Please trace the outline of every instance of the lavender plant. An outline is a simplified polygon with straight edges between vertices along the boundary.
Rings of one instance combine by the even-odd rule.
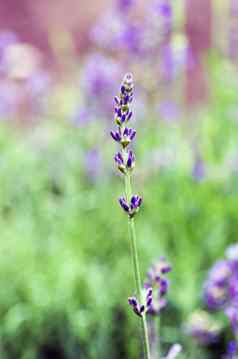
[[[148,271],[146,280],[144,283],[144,288],[148,290],[152,287],[154,294],[153,300],[148,310],[149,318],[148,325],[149,335],[151,347],[151,352],[152,358],[156,358],[160,357],[160,332],[159,334],[160,326],[160,318],[161,310],[165,307],[167,303],[166,296],[169,287],[169,283],[167,278],[167,274],[171,271],[171,267],[164,257],[161,257],[160,260],[153,264]]]
[[[227,353],[221,358],[228,359],[232,359],[237,358],[238,350],[238,245],[233,245],[228,248],[226,252],[226,259],[217,261],[211,269],[204,286],[204,300],[209,310],[214,311],[223,312],[229,320],[231,330],[234,338],[228,344]],[[217,340],[217,337],[219,333],[219,326],[210,325],[211,321],[206,319],[207,315],[203,313],[202,318],[202,322],[200,319],[201,327],[198,326],[198,319],[196,319],[196,327],[193,327],[191,334],[197,338],[201,344],[206,344]]]
[[[131,297],[127,300],[134,312],[141,320],[143,337],[144,351],[146,359],[151,359],[147,325],[146,318],[146,314],[152,304],[152,288],[147,289],[146,294],[142,290],[142,285],[137,248],[137,242],[134,218],[138,212],[142,203],[142,198],[138,195],[132,194],[131,178],[133,169],[135,165],[135,156],[132,150],[128,150],[128,146],[135,137],[136,133],[134,129],[127,127],[128,123],[132,117],[132,112],[130,108],[130,105],[133,99],[133,93],[134,87],[132,74],[129,73],[125,75],[122,83],[119,96],[115,97],[115,122],[117,126],[117,131],[111,131],[111,135],[114,140],[119,143],[121,147],[121,151],[116,154],[114,158],[119,171],[123,174],[125,186],[125,195],[119,198],[119,204],[128,217],[131,246],[131,251],[133,263],[136,286],[136,296]]]

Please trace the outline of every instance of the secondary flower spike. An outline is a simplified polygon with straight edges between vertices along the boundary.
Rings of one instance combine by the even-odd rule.
[[[147,273],[147,279],[144,284],[144,288],[149,288],[153,287],[154,291],[156,291],[155,299],[153,301],[148,312],[150,314],[155,316],[159,314],[162,309],[166,306],[167,302],[166,297],[169,287],[169,282],[166,276],[171,270],[171,266],[164,257],[161,257],[159,261],[153,264]]]

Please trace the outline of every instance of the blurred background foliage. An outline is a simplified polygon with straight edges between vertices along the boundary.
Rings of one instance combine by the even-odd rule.
[[[28,39],[18,40],[11,32],[4,32],[0,38],[1,61],[0,98],[1,121],[0,126],[0,223],[1,233],[0,266],[1,289],[0,302],[0,359],[68,358],[140,358],[138,319],[128,310],[127,297],[132,294],[134,286],[126,221],[117,204],[117,199],[122,191],[122,180],[116,173],[112,160],[116,147],[109,137],[109,130],[112,126],[111,104],[124,72],[132,69],[135,74],[135,107],[137,135],[136,147],[137,161],[133,188],[144,197],[144,204],[137,221],[139,254],[144,277],[150,264],[164,254],[173,266],[168,306],[161,316],[163,345],[166,350],[173,342],[181,342],[184,348],[181,358],[217,358],[223,353],[227,324],[224,318],[219,318],[224,326],[224,334],[217,346],[201,348],[190,338],[184,327],[192,311],[204,307],[202,295],[203,283],[208,270],[215,261],[223,256],[227,246],[235,242],[238,229],[238,146],[238,85],[237,60],[225,52],[222,41],[216,35],[213,45],[206,44],[194,58],[203,64],[204,68],[195,69],[199,79],[205,79],[202,94],[193,87],[197,80],[192,73],[187,74],[184,61],[172,81],[157,72],[158,84],[153,78],[158,52],[144,64],[133,51],[125,58],[113,49],[101,49],[91,41],[83,46],[79,56],[73,53],[67,32],[56,36],[53,66],[51,57]],[[175,34],[176,49],[190,41],[184,18],[196,10],[198,1],[190,1],[187,12],[177,4],[174,8],[174,25],[170,28],[168,42]],[[214,23],[222,6],[217,1],[213,9]],[[191,99],[189,95],[192,88],[194,92]],[[100,13],[104,14],[105,4]],[[93,76],[98,65],[97,75]]]

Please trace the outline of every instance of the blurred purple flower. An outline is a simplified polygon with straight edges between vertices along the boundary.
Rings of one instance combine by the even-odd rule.
[[[6,119],[13,115],[16,110],[16,106],[18,101],[18,97],[20,96],[19,92],[19,88],[12,83],[8,82],[9,81],[5,81],[1,83],[0,84],[0,116],[1,120]]]
[[[209,309],[217,310],[223,308],[227,303],[229,299],[228,294],[228,287],[230,278],[232,274],[231,269],[230,262],[226,260],[218,261],[212,268],[209,273],[207,281],[205,282],[204,291],[204,298],[207,305]]]
[[[109,115],[111,119],[111,115],[113,104],[111,101],[111,94],[116,91],[116,84],[120,77],[122,72],[120,65],[116,62],[108,57],[95,53],[90,55],[84,65],[82,70],[82,74],[80,84],[81,90],[85,97],[86,103],[90,103],[90,107],[88,110],[93,113],[109,117]]]
[[[120,10],[118,11],[124,12],[122,13],[126,12],[134,5],[135,1],[136,0],[117,0],[117,4],[116,4],[118,9]]]
[[[100,153],[98,149],[95,148],[88,151],[85,156],[85,170],[86,174],[89,179],[89,180],[93,182],[97,180],[98,176],[100,176],[100,175],[102,171],[102,158]]]
[[[168,122],[177,120],[178,119],[180,115],[178,106],[173,102],[171,101],[163,101],[159,106],[159,111],[162,118],[163,119]]]
[[[148,272],[147,273],[147,278],[144,284],[145,289],[146,288],[153,288],[155,293],[154,296],[153,301],[148,311],[149,314],[154,315],[158,315],[160,312],[165,306],[167,302],[165,297],[168,291],[169,282],[166,276],[171,270],[172,269],[170,265],[166,260],[164,257],[161,257],[159,261],[152,265]]]
[[[238,335],[238,303],[236,303],[237,305],[229,306],[226,310],[225,308],[225,313],[230,321],[231,327],[234,334],[236,336]]]
[[[238,348],[237,342],[235,341],[231,341],[228,343],[227,352],[222,358],[223,359],[235,359],[237,358],[236,355]]]
[[[79,108],[77,107],[74,112],[70,119],[75,125],[83,126],[88,124],[91,120],[90,114],[88,109],[84,108]]]
[[[202,181],[204,179],[205,175],[205,165],[203,160],[200,155],[196,155],[195,158],[193,165],[192,172],[192,177],[198,181]]]
[[[4,71],[5,70],[5,66],[4,55],[7,48],[7,47],[16,43],[19,41],[17,35],[14,33],[10,31],[5,31],[0,33],[0,71]]]
[[[120,38],[119,39],[119,45],[123,50],[123,48],[127,50],[134,55],[139,54],[142,52],[141,44],[143,35],[141,31],[141,26],[138,25],[140,24],[133,24],[129,23],[124,27],[124,31],[121,34]]]
[[[235,338],[237,338],[238,332],[238,254],[237,245],[229,246],[226,252],[226,259],[217,262],[210,271],[204,289],[204,295],[205,301],[209,309],[218,310],[223,311],[230,321],[230,325],[233,332]],[[233,358],[228,352],[223,358]]]
[[[221,327],[219,323],[212,318],[207,312],[203,311],[194,311],[190,316],[187,321],[185,329],[187,334],[195,339],[199,344],[204,345],[208,345],[215,342],[219,339],[219,335],[221,331]]]

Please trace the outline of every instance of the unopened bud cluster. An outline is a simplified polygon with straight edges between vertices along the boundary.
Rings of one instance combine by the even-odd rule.
[[[114,119],[117,126],[116,131],[111,131],[111,136],[114,140],[120,144],[121,149],[114,157],[115,162],[119,171],[126,176],[130,176],[132,171],[135,166],[135,156],[132,150],[128,150],[128,146],[132,141],[135,138],[136,132],[133,128],[128,127],[128,123],[132,117],[132,112],[130,108],[130,105],[133,99],[133,91],[134,89],[133,78],[131,74],[126,74],[123,80],[120,90],[120,95],[115,97],[115,115]],[[128,214],[129,218],[132,218],[138,211],[140,207],[142,202],[142,198],[137,195],[132,195],[131,198],[119,197],[119,203],[124,211]]]
[[[152,294],[152,288],[148,288],[146,292],[144,303],[140,304],[137,298],[135,297],[129,297],[128,300],[129,305],[130,305],[135,313],[136,314],[141,317],[147,312],[150,310],[153,301]]]

